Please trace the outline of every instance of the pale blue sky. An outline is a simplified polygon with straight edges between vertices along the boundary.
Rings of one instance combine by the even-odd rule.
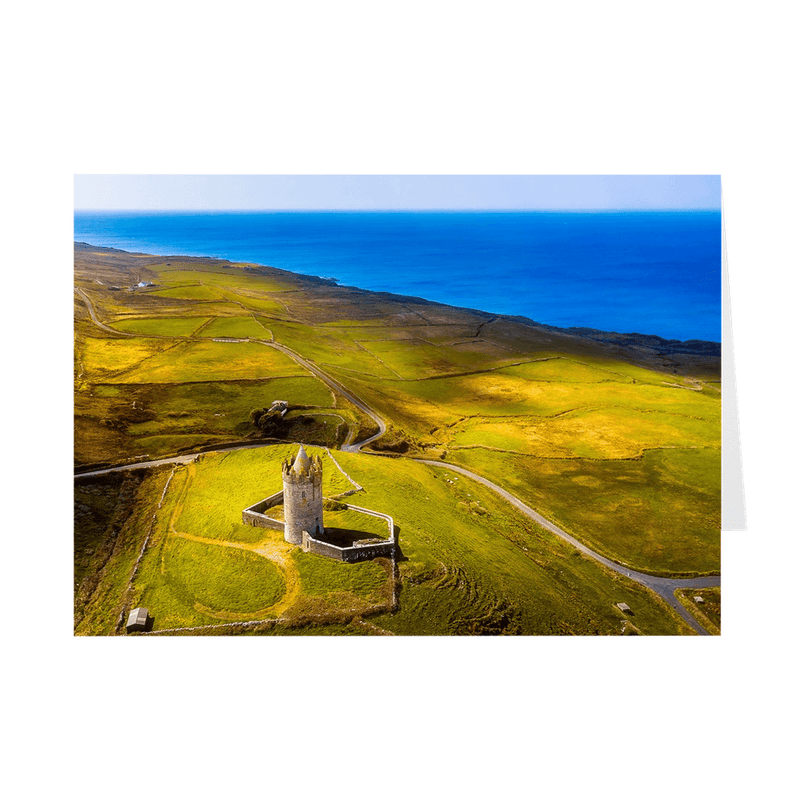
[[[459,176],[371,175],[266,175],[75,175],[75,209],[107,210],[424,210],[428,209],[479,210],[550,210],[720,209],[720,176],[611,176],[579,175],[546,176],[464,175]]]

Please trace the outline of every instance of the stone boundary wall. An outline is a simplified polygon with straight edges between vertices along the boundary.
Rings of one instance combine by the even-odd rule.
[[[304,530],[303,535],[302,546],[305,551],[345,562],[353,562],[370,559],[381,556],[391,558],[395,552],[395,543],[391,541],[342,548],[313,538]]]
[[[339,497],[346,496],[363,490],[363,488],[346,473],[338,462],[334,457],[328,447],[324,447],[325,450],[330,459],[344,477],[350,482],[354,489],[337,496]]]
[[[280,491],[257,503],[242,511],[242,522],[247,525],[283,531],[285,530],[285,523],[266,516],[263,512],[279,504],[283,501],[283,491]]]
[[[133,632],[131,635],[135,635],[154,636],[162,634],[169,634],[191,632],[209,630],[219,630],[233,628],[245,628],[258,626],[262,626],[267,629],[274,627],[281,620],[269,618],[271,619],[216,624],[197,626]]]
[[[350,504],[344,504],[349,509],[372,516],[383,519],[387,522],[389,533],[389,540],[394,544],[396,540],[394,522],[392,517],[386,514]]]
[[[345,562],[354,562],[379,557],[394,557],[396,550],[396,536],[393,518],[389,515],[361,507],[348,504],[342,504],[348,509],[382,519],[387,522],[389,533],[389,540],[347,547],[339,547],[314,538],[308,532],[303,531],[301,546],[303,550]],[[285,527],[284,523],[266,516],[263,512],[283,502],[282,490],[249,507],[242,512],[242,522],[247,525],[284,531]]]
[[[340,561],[349,562],[371,559],[377,557],[394,557],[396,549],[396,538],[393,518],[387,514],[348,504],[344,504],[348,509],[386,520],[389,531],[389,539],[386,541],[346,547],[340,547],[315,539],[307,532],[303,531],[302,548],[308,552],[326,556]]]
[[[120,633],[132,608],[131,597],[133,590],[133,584],[139,570],[141,562],[146,551],[155,527],[157,516],[163,505],[167,491],[176,470],[176,466],[173,466],[165,484],[158,505],[151,518],[149,528],[129,578],[124,595],[124,603],[115,628],[115,633]]]

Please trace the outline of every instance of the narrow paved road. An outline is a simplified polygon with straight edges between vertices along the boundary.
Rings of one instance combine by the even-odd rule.
[[[135,462],[88,471],[74,472],[74,478],[92,477],[120,471],[148,468],[169,464],[187,464],[195,461],[201,455],[206,452],[210,454],[225,452],[230,452],[234,450],[248,449],[275,446],[276,442],[255,442],[251,444],[244,444],[227,447],[221,447],[217,449],[153,460]]]
[[[291,349],[274,341],[270,342],[263,340],[258,340],[263,344],[274,348],[282,352],[291,358],[297,363],[312,373],[337,393],[341,395],[371,418],[378,426],[378,432],[368,438],[356,443],[343,445],[341,449],[348,452],[359,452],[362,447],[378,438],[386,432],[387,426],[383,419],[365,403],[352,393],[338,381],[332,378],[316,366]]]
[[[710,635],[677,599],[675,591],[682,588],[707,588],[721,585],[720,575],[687,579],[658,577],[639,572],[604,557],[546,519],[518,498],[491,481],[464,468],[443,462],[423,459],[413,459],[423,463],[457,472],[480,483],[494,491],[535,522],[569,543],[580,551],[613,571],[649,588],[666,602],[696,631],[702,635]],[[361,448],[383,435],[388,427],[378,414],[339,382],[291,349],[274,341],[258,340],[234,340],[239,341],[255,341],[283,352],[365,413],[378,425],[379,432],[359,442],[343,445],[341,449],[348,452],[360,452]],[[189,463],[197,458],[197,453],[113,467],[77,474],[75,478],[99,475],[117,471],[158,466],[164,464]],[[94,323],[104,330],[120,334],[97,319],[91,300],[82,290],[76,287],[75,291],[82,297]],[[266,443],[243,445],[214,452],[274,446]]]
[[[133,336],[134,334],[124,332],[111,328],[98,319],[92,300],[83,290],[78,287],[74,287],[74,291],[81,297],[94,324],[101,329],[108,332],[122,336]]]

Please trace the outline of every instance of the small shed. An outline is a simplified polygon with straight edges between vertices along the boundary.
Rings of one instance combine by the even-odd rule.
[[[616,604],[617,606],[620,610],[621,611],[626,614],[631,614],[632,612],[630,608],[626,603],[622,602]]]
[[[288,402],[284,400],[274,400],[268,410],[268,413],[279,413],[282,418],[287,412],[288,410]]]
[[[147,630],[148,623],[150,620],[148,608],[139,607],[132,610],[129,615],[126,627],[126,633],[130,633],[134,631],[143,631]]]
[[[694,596],[693,599],[696,603],[704,603],[704,598],[701,596]]]

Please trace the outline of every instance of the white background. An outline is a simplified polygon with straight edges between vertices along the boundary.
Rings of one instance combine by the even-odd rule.
[[[715,2],[418,3],[162,3],[39,5],[6,11],[4,39],[6,166],[5,416],[8,429],[4,602],[7,771],[11,797],[406,797],[786,796],[790,785],[796,706],[794,639],[796,517],[789,505],[796,491],[795,342],[796,198],[796,50],[787,3],[743,5]],[[71,630],[71,342],[72,184],[74,173],[254,173],[721,174],[724,194],[749,531],[723,535],[724,636],[718,638],[453,640],[381,639],[74,639]]]

